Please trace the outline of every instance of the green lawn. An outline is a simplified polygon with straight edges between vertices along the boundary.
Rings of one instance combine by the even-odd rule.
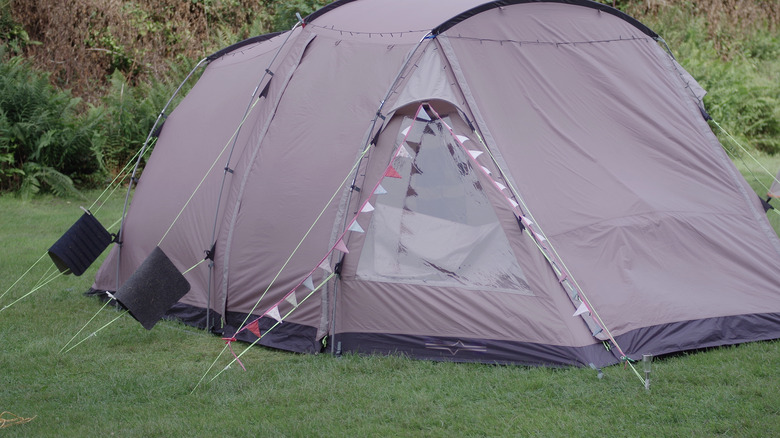
[[[150,332],[126,315],[66,354],[57,353],[101,307],[100,301],[82,296],[94,277],[95,266],[81,277],[62,277],[0,312],[0,410],[34,420],[0,430],[0,437],[91,436],[147,437],[280,436],[691,436],[778,436],[780,432],[780,342],[763,342],[663,358],[655,362],[651,392],[646,392],[633,372],[618,365],[605,369],[603,380],[591,369],[554,369],[426,362],[394,357],[303,355],[253,348],[241,358],[247,370],[235,365],[213,381],[192,390],[225,345],[219,338],[172,322],[161,322]],[[0,295],[80,216],[79,202],[40,197],[26,203],[9,196],[0,196]],[[48,257],[0,300],[0,309],[21,297],[36,285],[50,264]],[[107,226],[120,216],[123,194],[119,193],[95,214]],[[80,339],[119,315],[113,308],[100,312]],[[778,168],[780,160],[766,158],[767,165]],[[223,367],[229,355],[223,355],[217,367]],[[246,347],[238,343],[236,353]]]

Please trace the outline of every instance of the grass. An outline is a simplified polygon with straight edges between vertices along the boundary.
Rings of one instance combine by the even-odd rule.
[[[662,358],[655,362],[652,389],[647,393],[633,372],[618,366],[608,367],[602,380],[591,369],[555,369],[426,362],[401,357],[301,355],[252,347],[242,358],[246,371],[234,365],[213,382],[206,382],[191,392],[225,345],[216,337],[167,320],[148,332],[127,315],[67,353],[57,353],[101,307],[100,301],[82,296],[94,276],[97,263],[81,277],[64,276],[0,313],[0,410],[34,420],[2,430],[2,437],[29,436],[196,436],[626,436],[630,435],[766,437],[780,433],[780,342],[760,342]],[[42,196],[26,203],[7,195],[0,197],[0,295],[81,215],[77,202]],[[33,288],[46,268],[38,267],[0,300],[3,307]],[[93,210],[104,224],[111,224],[121,214],[122,194]],[[119,315],[111,308],[100,313],[78,340]],[[773,170],[780,165],[779,158],[760,158]],[[223,355],[218,369],[228,361]],[[246,346],[236,345],[237,354]]]

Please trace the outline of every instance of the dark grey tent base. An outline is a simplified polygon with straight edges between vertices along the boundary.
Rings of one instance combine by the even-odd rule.
[[[274,327],[272,331],[262,338],[258,345],[286,350],[301,353],[316,353],[321,351],[322,347],[320,343],[316,341],[316,328],[289,322],[284,322]],[[237,340],[252,343],[258,338],[248,330],[244,330],[236,335],[235,331],[245,319],[248,314],[235,312],[227,312],[224,327],[221,326],[222,315],[212,309],[209,318],[211,318],[213,327],[211,332],[222,337],[235,337]],[[206,309],[186,304],[176,303],[166,313],[163,319],[179,321],[187,325],[206,330]],[[263,317],[259,322],[260,329],[263,333],[277,322],[273,319]],[[90,296],[98,296],[101,300],[109,299],[105,291],[97,290],[91,288],[84,294]],[[254,317],[246,321],[251,322]]]
[[[599,368],[619,363],[620,355],[614,347],[608,350],[600,343],[582,347],[571,347],[497,340],[469,339],[378,333],[341,333],[328,339],[328,345],[335,341],[340,352],[352,352],[360,354],[398,354],[417,359],[438,361],[558,367],[574,366],[581,367],[595,366]],[[616,340],[632,360],[640,360],[643,354],[660,355],[749,342],[780,339],[780,313],[766,313],[728,316],[652,326],[618,336]],[[302,353],[316,353],[323,350],[322,344],[316,340],[316,328],[284,321],[278,325],[257,344],[264,346]],[[201,329],[206,329],[206,309],[177,302],[166,314],[165,319],[176,320]],[[211,332],[224,337],[234,337],[240,341],[251,343],[258,338],[246,329],[235,335],[235,330],[245,321],[246,313],[228,312],[225,319],[225,326],[214,328]],[[273,319],[264,317],[258,322],[263,333],[277,323]],[[105,291],[89,289],[85,294],[107,299]],[[219,322],[222,315],[211,309],[211,318]],[[702,334],[698,339],[690,336],[693,332]],[[676,333],[686,335],[677,339]]]
[[[390,334],[364,333],[343,333],[336,336],[335,342],[340,344],[342,352],[354,352],[364,354],[401,354],[417,359],[439,361],[526,365],[533,366],[562,367],[569,366],[588,367],[591,363],[598,368],[616,363],[620,360],[600,343],[583,347],[570,347],[498,340],[466,339]]]
[[[624,348],[631,346],[626,353],[631,359],[640,360],[643,354],[652,354],[658,356],[678,352],[709,348],[713,347],[776,339],[780,338],[780,313],[766,313],[764,314],[750,314],[711,318],[659,325],[636,330],[619,336],[615,340]]]

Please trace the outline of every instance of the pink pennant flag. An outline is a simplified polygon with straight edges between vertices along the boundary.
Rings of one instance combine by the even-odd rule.
[[[572,316],[575,317],[581,315],[585,313],[589,313],[589,311],[587,307],[584,302],[581,302],[579,306],[575,312]]]
[[[351,231],[360,233],[364,233],[364,229],[361,227],[357,221],[355,221],[349,226],[348,230]]]
[[[344,242],[340,239],[335,246],[334,250],[335,249],[342,252],[346,254],[350,253],[349,252]]]
[[[461,143],[461,145],[467,141],[470,140],[468,137],[460,135],[456,135],[457,140]]]
[[[379,195],[386,194],[388,193],[381,184],[380,185],[379,184],[374,192],[374,194]]]
[[[369,203],[371,202],[367,202],[361,210],[362,213],[366,213],[370,212],[374,210],[374,207]]]
[[[467,151],[469,152],[472,157],[472,158],[476,159],[484,152],[480,151],[476,151],[471,150]]]
[[[278,322],[282,322],[282,319],[277,305],[267,312],[265,316],[268,316],[278,321]]]
[[[332,268],[331,268],[327,259],[326,259],[322,261],[318,267],[318,268],[322,269],[326,272],[329,273],[333,273]]]
[[[314,286],[312,277],[310,276],[304,281],[303,285],[310,290],[314,290]]]
[[[402,178],[401,176],[392,165],[390,167],[389,165],[384,175],[385,177],[398,178]]]
[[[295,293],[293,292],[284,299],[294,307],[296,307],[299,305],[298,304]]]

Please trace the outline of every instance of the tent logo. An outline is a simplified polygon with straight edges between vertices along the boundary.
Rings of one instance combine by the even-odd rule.
[[[448,351],[453,356],[461,351],[465,351],[483,353],[487,351],[486,346],[477,344],[467,344],[460,340],[452,342],[443,341],[435,342],[425,342],[426,349],[430,349]]]

